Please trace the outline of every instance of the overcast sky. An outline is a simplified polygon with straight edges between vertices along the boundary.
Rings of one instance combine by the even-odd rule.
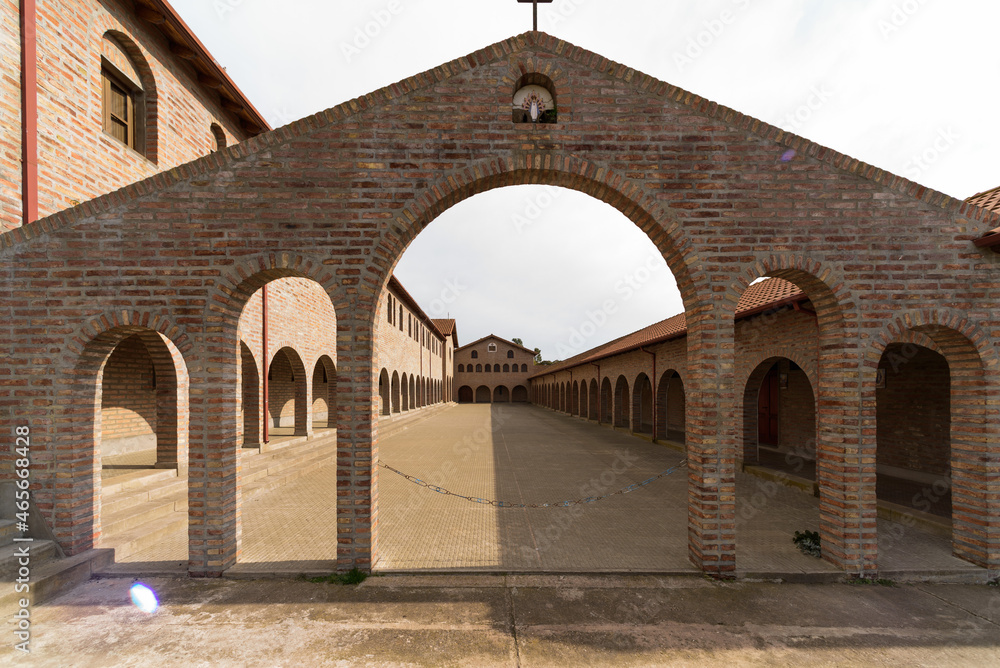
[[[875,165],[962,199],[1000,184],[997,88],[991,83],[1000,63],[996,42],[1000,2],[985,0],[559,0],[540,7],[540,30]],[[540,187],[518,187],[483,193],[452,208],[431,224],[408,249],[395,274],[433,317],[456,317],[462,344],[492,333],[540,347],[547,359],[564,358],[684,310],[670,272],[644,234],[613,208],[576,192]],[[505,0],[171,0],[176,9],[268,121],[277,127],[531,29],[531,6]]]

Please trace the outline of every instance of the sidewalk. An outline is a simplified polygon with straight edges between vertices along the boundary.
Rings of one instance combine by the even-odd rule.
[[[165,578],[145,581],[159,594],[162,608],[149,616],[129,604],[130,579],[94,580],[33,612],[31,656],[14,655],[10,620],[5,620],[7,642],[0,649],[0,663],[43,667],[172,666],[250,667],[311,666],[472,666],[476,667],[597,666],[983,666],[1000,665],[1000,589],[983,585],[805,585],[712,581],[701,577],[512,575],[508,576],[375,576],[356,586],[315,584],[299,580],[194,580]]]

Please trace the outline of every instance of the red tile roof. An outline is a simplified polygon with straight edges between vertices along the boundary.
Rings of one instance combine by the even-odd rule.
[[[970,197],[966,201],[981,207],[995,213],[1000,213],[1000,186]],[[976,245],[982,247],[994,247],[1000,244],[1000,227],[989,231],[979,239],[975,241]]]
[[[991,211],[1000,213],[1000,187],[997,187],[969,197],[966,201]]]
[[[683,336],[687,333],[685,314],[682,313],[553,365],[539,368],[531,377],[536,377],[586,364],[647,346]],[[779,278],[769,278],[749,286],[741,297],[737,307],[736,318],[740,319],[793,302],[803,302],[808,299],[807,295],[792,283]]]

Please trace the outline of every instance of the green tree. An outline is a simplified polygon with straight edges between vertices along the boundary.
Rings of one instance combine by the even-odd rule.
[[[513,341],[512,342],[520,346],[523,346],[523,340],[519,338],[515,338],[511,340]]]
[[[535,355],[534,359],[534,363],[537,364],[541,364],[542,362],[542,357],[540,348],[536,347],[534,350]]]

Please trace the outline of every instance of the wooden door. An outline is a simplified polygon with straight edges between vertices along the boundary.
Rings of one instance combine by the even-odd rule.
[[[779,373],[777,368],[773,368],[766,376],[760,389],[758,400],[758,444],[777,445],[779,440]]]

